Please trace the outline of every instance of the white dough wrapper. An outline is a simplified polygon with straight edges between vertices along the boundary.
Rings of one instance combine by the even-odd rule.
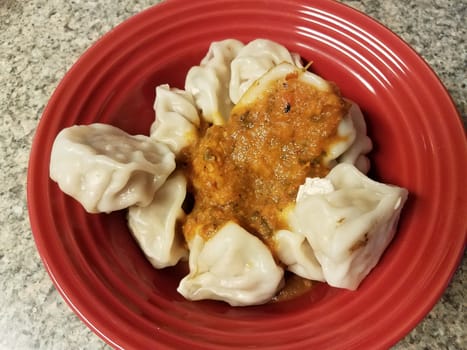
[[[150,136],[157,141],[166,144],[175,155],[179,154],[181,150],[196,141],[198,137],[198,130],[200,122],[198,112],[191,94],[179,89],[171,88],[166,84],[156,87],[156,97],[154,107],[156,118],[152,124],[150,130]]]
[[[370,161],[366,155],[371,151],[373,146],[371,139],[367,135],[367,129],[364,117],[359,106],[355,102],[349,101],[351,103],[351,107],[349,111],[349,116],[351,117],[356,133],[355,139],[351,145],[337,158],[337,163],[349,163],[354,165],[362,172],[366,174],[369,170],[370,166]]]
[[[290,63],[285,62],[273,66],[272,68],[267,71],[256,80],[251,83],[255,83],[242,95],[236,107],[239,105],[245,105],[254,104],[264,93],[268,89],[270,84],[287,76],[293,74],[298,74],[298,79],[303,82],[310,85],[319,90],[324,91],[330,91],[332,87],[329,82],[317,75],[309,71],[305,71]]]
[[[166,145],[156,142],[147,136],[139,135],[131,135],[116,127],[105,124],[96,123],[91,125],[75,126],[63,129],[57,136],[52,147],[50,165],[50,177],[57,182],[61,190],[81,203],[85,210],[92,213],[116,211],[134,205],[147,206],[152,200],[155,192],[159,189],[176,166],[174,155]]]
[[[182,220],[185,216],[182,206],[186,196],[186,191],[187,181],[181,171],[175,171],[156,193],[152,202],[147,207],[133,206],[129,208],[127,217],[130,230],[144,253],[153,266],[158,269],[176,265],[180,259],[184,259],[188,257],[188,252],[182,233],[176,230],[177,221]]]
[[[232,222],[228,222],[212,237],[206,241],[197,234],[189,243],[190,247],[189,263],[190,273],[182,279],[177,290],[186,298],[190,300],[200,300],[207,299],[220,300],[228,303],[233,306],[244,306],[262,304],[269,301],[283,284],[283,269],[277,266],[269,249],[256,237],[248,232],[238,225]]]
[[[355,141],[357,134],[356,129],[353,122],[351,114],[348,112],[342,119],[339,124],[337,130],[337,134],[339,141],[329,145],[323,158],[323,164],[329,168],[331,168],[337,163],[336,159],[348,150]]]
[[[280,230],[274,233],[275,252],[280,261],[286,266],[288,270],[303,278],[318,281],[324,281],[323,271],[320,264],[316,258],[314,252],[306,238],[303,234],[286,230]]]
[[[229,97],[229,87],[231,74],[230,67],[231,62],[244,45],[240,41],[233,39],[227,39],[222,41],[214,42],[210,45],[208,52],[201,61],[199,66],[194,66],[188,71],[185,82],[185,90],[191,93],[194,97],[197,106],[201,111],[201,115],[207,122],[219,125],[224,124],[228,119],[233,105]]]
[[[298,54],[289,52],[285,47],[275,42],[265,39],[257,39],[250,42],[241,49],[231,63],[231,77],[229,87],[229,92],[230,100],[235,104],[239,101],[242,96],[255,81],[276,65],[285,62],[293,64],[297,67],[302,68],[301,58]]]
[[[289,224],[292,231],[300,233],[306,236],[323,270],[325,281],[332,286],[353,290],[357,289],[360,283],[377,263],[394,236],[401,211],[408,194],[407,190],[396,186],[379,183],[368,178],[351,164],[342,163],[335,166],[324,179],[333,185],[327,193],[303,194],[289,214]]]

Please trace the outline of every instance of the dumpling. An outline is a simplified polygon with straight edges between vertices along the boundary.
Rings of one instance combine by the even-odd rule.
[[[130,135],[124,131],[111,125],[97,123],[83,126],[74,126],[64,129],[57,135],[52,148],[50,164],[50,177],[57,182],[61,190],[79,201],[87,211],[91,213],[116,211],[134,205],[146,206],[152,201],[154,194],[162,185],[175,168],[175,156],[166,145],[156,142],[147,136],[139,135]]]
[[[253,81],[254,85],[243,94],[240,102],[236,106],[237,109],[240,103],[242,105],[254,104],[259,98],[262,95],[267,91],[269,86],[272,82],[280,80],[290,75],[290,76],[297,75],[298,79],[308,84],[321,91],[329,91],[333,88],[330,83],[319,76],[311,72],[303,70],[290,63],[285,62],[273,66],[273,67],[260,76],[257,80]]]
[[[369,171],[370,166],[370,162],[366,155],[368,153],[372,150],[372,141],[367,135],[367,127],[362,113],[359,107],[356,103],[349,101],[351,104],[349,111],[349,116],[351,117],[356,133],[354,141],[337,159],[337,163],[347,163],[354,164],[361,172],[366,173]]]
[[[280,261],[286,266],[288,270],[303,278],[318,281],[324,281],[323,272],[321,266],[315,256],[314,252],[306,238],[303,234],[286,230],[280,230],[274,233],[275,252]]]
[[[348,150],[354,142],[356,138],[357,134],[353,121],[351,114],[347,113],[338,125],[336,138],[340,141],[330,144],[327,148],[324,156],[322,161],[328,168],[332,168],[336,163],[336,159]]]
[[[227,39],[222,41],[212,43],[207,54],[202,60],[199,66],[194,66],[188,71],[185,82],[185,90],[191,93],[194,97],[196,104],[201,111],[202,116],[207,122],[219,125],[223,125],[229,116],[233,105],[229,98],[228,89],[231,75],[230,70],[230,63],[244,45],[240,41],[233,39]]]
[[[176,230],[177,223],[184,219],[185,213],[181,207],[185,199],[187,182],[181,170],[173,173],[156,193],[152,202],[147,207],[134,206],[130,207],[127,216],[129,228],[141,248],[148,259],[155,268],[161,268],[176,265],[180,259],[184,259],[188,256],[188,252],[184,240],[180,232]]]
[[[198,136],[198,129],[200,122],[198,112],[191,94],[179,89],[171,88],[166,84],[156,87],[156,97],[154,107],[156,118],[151,127],[150,132],[150,136],[157,141],[166,144],[176,156],[183,148],[195,142]]]
[[[261,304],[270,300],[282,286],[283,278],[283,269],[277,266],[269,249],[256,237],[248,232],[238,225],[232,222],[228,222],[212,237],[206,241],[196,234],[190,243],[190,249],[189,264],[190,272],[180,283],[178,290],[186,299],[193,300],[211,299],[224,301],[233,306],[241,306]]]
[[[298,67],[302,67],[300,55],[292,54],[283,46],[275,42],[265,39],[257,39],[250,42],[241,49],[231,63],[231,77],[229,87],[229,94],[231,101],[235,104],[239,101],[242,96],[255,81],[272,68],[277,65],[284,62],[291,63]]]
[[[327,193],[323,193],[322,189],[314,194],[308,194],[304,191],[289,215],[289,223],[292,231],[302,234],[307,238],[322,268],[325,281],[332,286],[354,290],[358,287],[360,283],[377,263],[394,236],[401,210],[407,198],[407,190],[396,186],[379,183],[368,178],[351,164],[342,163],[335,166],[322,181],[328,181],[333,187],[327,187]]]

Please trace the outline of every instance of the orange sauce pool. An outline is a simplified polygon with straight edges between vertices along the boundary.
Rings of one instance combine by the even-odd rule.
[[[188,242],[197,233],[207,240],[227,222],[232,220],[260,239],[274,252],[273,232],[287,227],[283,213],[290,204],[294,202],[299,186],[304,183],[306,177],[326,176],[328,170],[321,161],[327,147],[337,140],[337,127],[349,108],[348,104],[342,99],[338,90],[334,86],[328,91],[322,91],[298,79],[298,74],[293,74],[271,83],[252,105],[238,105],[232,110],[230,118],[226,125],[219,126],[215,125],[206,127],[197,143],[184,151],[180,161],[189,182],[189,192],[194,196],[194,206],[181,227]],[[282,294],[290,295],[290,291]]]

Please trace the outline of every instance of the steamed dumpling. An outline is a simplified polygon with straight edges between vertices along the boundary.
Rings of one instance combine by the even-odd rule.
[[[201,111],[202,116],[207,122],[219,125],[224,123],[228,119],[233,105],[229,98],[228,89],[231,75],[230,68],[231,61],[232,61],[244,44],[239,41],[234,39],[227,39],[222,41],[212,43],[207,54],[202,60],[199,66],[192,67],[188,72],[185,82],[185,90],[193,95],[197,106]]]
[[[256,237],[248,232],[238,225],[232,222],[228,222],[212,237],[206,241],[196,234],[190,243],[190,250],[189,263],[190,273],[180,283],[178,290],[185,298],[192,300],[212,299],[224,301],[233,306],[241,306],[261,304],[270,300],[282,285],[283,277],[283,269],[277,266],[269,249]]]
[[[330,168],[336,163],[336,159],[349,149],[354,142],[357,134],[356,131],[351,114],[347,113],[341,121],[337,129],[337,136],[338,142],[333,143],[327,147],[326,152],[323,158],[323,164]]]
[[[351,164],[342,163],[335,166],[325,178],[319,181],[328,181],[331,186],[319,185],[321,189],[314,193],[303,190],[288,218],[292,231],[302,234],[307,238],[322,268],[325,281],[332,286],[354,290],[358,287],[360,283],[377,263],[394,236],[400,213],[407,197],[407,191],[400,187],[379,183],[368,178]]]
[[[320,264],[316,258],[314,252],[309,243],[305,235],[287,230],[279,230],[274,234],[275,250],[276,255],[287,268],[290,271],[301,277],[312,280],[320,281],[324,281],[323,272]]]
[[[133,206],[129,208],[127,219],[130,230],[148,259],[155,268],[161,268],[176,265],[180,259],[184,259],[189,255],[182,235],[176,228],[177,223],[185,217],[185,213],[181,207],[185,199],[187,182],[181,171],[175,171],[156,193],[152,202],[146,207]]]
[[[276,64],[269,69],[256,80],[252,81],[253,85],[242,95],[240,100],[236,107],[237,108],[242,105],[254,104],[268,89],[273,82],[283,79],[288,76],[292,76],[296,75],[300,81],[310,85],[319,90],[324,91],[331,91],[332,87],[330,83],[314,73],[308,71],[304,71],[291,63],[284,62],[279,64]]]
[[[368,153],[372,150],[372,141],[367,135],[367,127],[362,113],[359,106],[350,100],[351,106],[349,111],[349,115],[355,129],[355,136],[354,140],[346,150],[337,158],[337,162],[348,163],[352,164],[363,173],[368,173],[370,166],[370,162],[366,155]]]
[[[284,62],[291,63],[298,67],[302,67],[300,55],[290,53],[284,46],[270,40],[264,39],[257,39],[250,42],[241,49],[231,63],[231,78],[229,86],[229,94],[231,101],[235,104],[239,101],[242,96],[255,81],[272,68],[277,65]]]
[[[166,84],[156,87],[156,97],[154,107],[156,118],[151,127],[150,132],[150,136],[157,141],[166,144],[176,156],[185,147],[195,142],[198,136],[198,129],[200,122],[198,112],[191,94],[179,89],[171,88]]]
[[[174,155],[166,145],[158,143],[146,136],[140,135],[130,135],[118,128],[110,125],[97,123],[84,126],[74,126],[64,129],[57,135],[52,148],[50,164],[50,177],[57,182],[61,190],[79,201],[87,211],[91,213],[116,211],[134,205],[146,206],[152,201],[154,194],[162,185],[175,167]]]

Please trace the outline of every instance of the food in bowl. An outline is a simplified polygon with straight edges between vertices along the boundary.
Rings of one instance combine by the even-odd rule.
[[[81,202],[88,212],[108,212],[128,207],[128,227],[154,268],[164,268],[188,259],[189,273],[180,282],[178,291],[189,300],[214,299],[238,306],[262,304],[276,299],[287,286],[284,276],[286,270],[306,280],[322,281],[336,287],[355,290],[379,260],[394,235],[401,210],[407,197],[406,189],[376,182],[365,175],[369,168],[367,154],[372,148],[362,113],[356,104],[343,98],[335,85],[308,71],[298,56],[277,43],[262,39],[254,40],[245,45],[236,39],[213,42],[201,63],[188,71],[184,91],[166,85],[156,86],[155,117],[148,136],[128,134],[111,126],[94,125],[76,126],[63,130],[56,138],[52,151],[50,174],[64,192]]]

